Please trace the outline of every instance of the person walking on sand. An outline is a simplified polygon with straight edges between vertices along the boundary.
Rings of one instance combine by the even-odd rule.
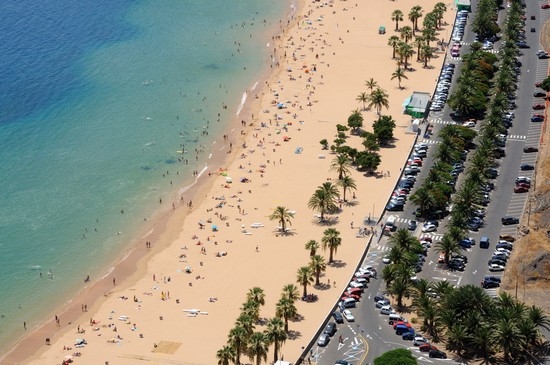
[[[116,283],[116,279],[117,278],[113,277],[113,284],[115,287]]]

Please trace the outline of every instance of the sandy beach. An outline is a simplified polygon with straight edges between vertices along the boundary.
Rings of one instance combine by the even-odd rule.
[[[296,302],[300,318],[289,323],[291,334],[280,352],[288,362],[296,360],[338,298],[357,264],[369,238],[356,236],[366,217],[378,219],[417,135],[409,131],[411,117],[403,114],[402,102],[414,91],[432,93],[445,52],[437,52],[426,69],[414,57],[401,90],[391,76],[397,66],[387,39],[395,33],[390,13],[399,8],[406,15],[418,2],[410,0],[376,3],[337,1],[330,4],[306,1],[299,8],[295,24],[281,34],[281,42],[275,43],[274,56],[281,60],[266,83],[249,92],[247,108],[240,113],[234,128],[212,146],[211,152],[220,163],[209,163],[208,173],[202,174],[196,188],[175,199],[176,209],[161,215],[150,235],[143,235],[134,250],[103,280],[89,288],[59,313],[59,326],[52,320],[31,334],[0,362],[4,364],[60,364],[76,351],[81,355],[73,358],[75,364],[136,364],[145,361],[176,364],[216,364],[216,351],[224,346],[249,289],[258,286],[264,290],[266,302],[259,317],[272,318],[284,284],[296,284],[296,271],[309,263],[309,252],[303,247],[312,238],[320,242],[325,229],[331,227],[341,231],[342,243],[335,256],[336,263],[327,267],[319,287],[309,287],[308,291],[318,296],[316,303]],[[351,175],[357,185],[355,199],[343,204],[339,213],[331,216],[330,224],[320,224],[315,212],[308,208],[308,200],[318,186],[327,181],[337,182],[337,173],[329,171],[334,154],[322,149],[320,139],[335,140],[336,124],[345,124],[352,111],[362,106],[356,99],[359,93],[369,91],[364,82],[372,77],[389,95],[390,108],[381,112],[397,120],[394,145],[380,150],[382,161],[377,174],[372,176],[352,169]],[[277,222],[267,218],[278,205],[296,212],[288,235],[279,235]],[[363,111],[365,130],[372,130],[372,122],[377,118],[376,111]],[[361,149],[361,138],[348,133],[347,145]],[[437,0],[422,1],[424,13],[431,11]],[[450,2],[444,20],[450,24],[455,15]],[[445,25],[437,38],[449,38],[451,25]],[[378,35],[379,25],[386,25],[386,34]],[[81,347],[74,346],[77,338],[87,342]],[[263,331],[266,326],[258,324],[255,331]],[[328,260],[328,251],[321,253]]]

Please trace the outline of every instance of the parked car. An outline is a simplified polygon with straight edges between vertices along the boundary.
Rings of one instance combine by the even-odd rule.
[[[343,360],[336,360],[335,365],[353,365],[353,364],[347,361]]]
[[[533,105],[532,109],[535,110],[540,110],[545,109],[545,105],[541,104],[537,104]]]
[[[519,218],[515,217],[507,216],[501,218],[501,223],[504,225],[519,224]]]
[[[380,308],[380,314],[388,315],[392,313],[395,313],[394,309],[391,306],[387,305]]]
[[[323,347],[327,346],[330,340],[330,336],[328,334],[322,333],[324,334],[321,334],[317,342],[317,345]]]
[[[353,322],[354,321],[354,317],[350,310],[347,309],[342,312],[343,317],[349,322]]]
[[[419,346],[425,344],[429,344],[429,340],[428,340],[422,336],[417,336],[413,338],[413,343],[415,346]]]
[[[419,346],[419,350],[422,352],[428,352],[432,350],[438,350],[437,347],[428,343],[426,343]]]
[[[482,288],[487,289],[496,288],[500,286],[500,283],[492,281],[482,281],[481,284]]]
[[[546,95],[546,92],[540,91],[535,91],[533,95],[535,97],[546,97],[547,93]]]
[[[417,221],[413,220],[411,220],[408,225],[408,230],[415,231],[417,228]]]
[[[520,170],[523,171],[530,171],[535,169],[534,165],[528,164],[523,164],[520,166]]]
[[[447,357],[446,353],[442,351],[438,350],[431,350],[429,353],[429,357],[431,358],[435,358],[446,359]]]
[[[342,314],[338,311],[334,311],[332,314],[333,317],[336,323],[344,323]]]
[[[536,114],[531,117],[531,122],[540,122],[544,121],[544,116],[539,114]]]
[[[523,150],[524,153],[531,153],[538,152],[538,148],[534,147],[524,147]]]
[[[413,340],[416,335],[415,334],[414,330],[412,331],[404,332],[402,335],[402,339],[405,340]],[[411,328],[410,330],[412,330]]]
[[[525,187],[521,186],[516,186],[514,189],[514,193],[524,193],[529,191],[529,189]]]
[[[336,333],[337,329],[336,324],[333,322],[329,322],[326,326],[323,332],[325,334],[329,334],[327,335],[332,336]]]
[[[434,224],[429,222],[424,224],[421,230],[426,233],[427,232],[433,232],[437,230],[437,226]]]
[[[505,266],[496,264],[490,264],[488,268],[490,272],[491,271],[494,272],[499,271],[503,271],[505,270]]]

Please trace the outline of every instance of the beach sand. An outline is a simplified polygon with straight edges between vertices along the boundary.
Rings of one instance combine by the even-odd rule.
[[[189,191],[174,211],[160,219],[151,235],[142,238],[138,247],[103,280],[81,294],[59,316],[59,328],[53,319],[32,334],[2,360],[1,364],[61,364],[65,357],[79,351],[82,355],[74,358],[75,364],[126,364],[150,361],[157,363],[214,364],[216,351],[224,346],[249,289],[256,286],[264,290],[267,302],[261,309],[261,318],[272,318],[284,284],[296,284],[296,271],[309,263],[309,253],[303,246],[312,238],[320,242],[325,228],[332,227],[341,232],[342,244],[335,255],[336,263],[329,266],[321,278],[321,286],[307,289],[319,298],[314,303],[296,302],[300,318],[289,323],[291,335],[281,348],[284,359],[295,362],[337,300],[357,265],[369,237],[355,237],[366,216],[378,220],[416,137],[409,129],[411,118],[403,114],[402,103],[414,91],[432,92],[444,57],[444,52],[438,52],[427,70],[413,58],[403,89],[390,77],[397,67],[387,42],[395,26],[390,19],[392,10],[400,9],[407,15],[416,0],[376,3],[337,1],[329,5],[309,1],[300,8],[297,24],[284,32],[275,56],[284,58],[266,83],[248,94],[249,108],[237,116],[247,124],[242,133],[240,123],[229,134],[227,141],[220,140],[213,146],[212,154],[227,157],[222,165],[208,165],[211,175],[203,174],[194,193],[192,209],[188,207]],[[337,123],[346,125],[352,111],[363,106],[355,99],[359,93],[368,91],[364,81],[373,77],[390,95],[390,109],[382,111],[396,120],[395,145],[380,150],[382,162],[375,177],[351,170],[357,185],[356,197],[343,205],[340,213],[331,217],[331,224],[320,224],[307,204],[316,187],[327,181],[337,182],[337,174],[328,170],[334,155],[320,145],[320,139],[334,140]],[[278,235],[277,222],[267,219],[276,206],[284,206],[296,212],[288,235]],[[369,130],[377,117],[375,111],[363,111],[364,129]],[[348,133],[347,144],[361,149],[361,139]],[[451,23],[454,16],[451,4],[447,3],[446,22]],[[436,0],[422,2],[424,12],[431,11]],[[448,38],[451,26],[447,24],[437,37]],[[77,337],[88,342],[84,347],[74,347]],[[378,35],[379,25],[386,25],[386,35]],[[274,103],[284,103],[285,108],[279,110]],[[263,331],[265,326],[256,324],[256,331]],[[146,248],[146,241],[151,241],[151,248]],[[328,260],[328,252],[321,252]]]

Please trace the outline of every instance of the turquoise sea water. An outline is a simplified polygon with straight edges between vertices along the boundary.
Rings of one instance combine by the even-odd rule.
[[[190,182],[191,171],[204,168],[212,138],[216,137],[235,114],[243,92],[255,82],[266,65],[266,42],[279,22],[290,11],[290,1],[254,0],[94,0],[86,1],[54,0],[50,1],[4,0],[0,5],[0,178],[0,311],[0,352],[23,334],[22,323],[26,320],[28,329],[36,326],[59,304],[66,301],[89,273],[93,279],[105,273],[106,263],[117,257],[131,240],[137,226],[163,204],[170,204],[176,191]],[[206,150],[195,160],[195,148]],[[177,154],[183,145],[189,154]]]

